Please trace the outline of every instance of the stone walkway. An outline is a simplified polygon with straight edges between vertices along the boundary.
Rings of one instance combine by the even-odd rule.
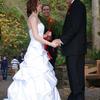
[[[94,88],[96,87],[87,88],[86,86],[86,94],[85,92],[86,96],[86,100],[100,100],[100,88]],[[0,100],[4,100],[2,99],[6,97],[6,92],[8,87],[11,82],[12,82],[11,77],[9,77],[8,80],[5,81],[3,80],[0,81]],[[67,86],[63,86],[60,88],[59,89],[59,90],[62,100],[67,100],[67,97],[70,92],[70,90],[68,86],[67,84]]]

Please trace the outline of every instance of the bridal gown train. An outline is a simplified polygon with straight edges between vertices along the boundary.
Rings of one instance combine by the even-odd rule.
[[[20,70],[14,75],[13,80],[14,80],[10,86],[9,85],[8,92],[8,98],[5,100],[61,100],[59,94],[59,93],[56,87],[57,81],[57,80],[55,76],[55,72],[54,74],[53,68],[48,59],[48,57],[46,51],[44,49],[44,45],[39,42],[33,38],[32,31],[30,28],[29,32],[30,38],[31,38],[30,43],[28,47],[27,51],[24,57],[24,61],[20,64]],[[38,32],[43,38],[44,29],[44,25],[41,23],[39,23],[38,26]]]

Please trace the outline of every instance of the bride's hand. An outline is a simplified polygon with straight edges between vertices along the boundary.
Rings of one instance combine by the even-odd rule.
[[[51,44],[51,46],[55,48],[59,46],[58,45],[56,42],[52,41]]]

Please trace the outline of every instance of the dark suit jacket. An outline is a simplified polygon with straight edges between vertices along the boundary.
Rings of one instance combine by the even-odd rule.
[[[86,9],[84,5],[81,1],[77,0],[75,0],[71,5],[71,6],[66,15],[65,21],[63,27],[62,34],[60,38],[63,43],[62,48],[62,50],[65,56],[76,55],[78,55],[86,53],[87,44],[86,37]]]

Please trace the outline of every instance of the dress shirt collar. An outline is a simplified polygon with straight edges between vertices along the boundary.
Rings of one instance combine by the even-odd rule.
[[[71,3],[72,4],[75,0],[72,0]]]

